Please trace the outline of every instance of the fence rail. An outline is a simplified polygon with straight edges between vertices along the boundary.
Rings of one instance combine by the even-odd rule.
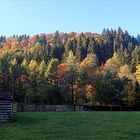
[[[54,111],[59,112],[74,111],[83,111],[83,106],[66,105],[42,105],[34,104],[30,105],[20,104],[14,104],[13,107],[13,112],[49,112],[53,111],[56,112]]]
[[[112,105],[106,106],[96,106],[80,105],[82,106],[78,105],[50,105],[34,104],[13,104],[13,112],[52,112],[50,111],[55,112],[59,112],[76,111],[140,111],[140,106],[133,107],[119,106],[110,106]]]

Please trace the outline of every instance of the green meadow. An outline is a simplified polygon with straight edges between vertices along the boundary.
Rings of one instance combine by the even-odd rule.
[[[0,140],[123,140],[121,139],[128,140],[139,140],[140,138],[140,112],[34,112],[30,113],[24,112],[26,113],[15,113],[11,122],[7,123],[1,123],[0,126]]]

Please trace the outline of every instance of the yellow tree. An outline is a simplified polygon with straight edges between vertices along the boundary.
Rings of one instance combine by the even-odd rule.
[[[75,98],[76,93],[74,96],[74,87],[77,77],[77,73],[78,65],[79,65],[76,60],[76,58],[71,50],[70,52],[69,50],[69,54],[67,58],[66,59],[66,63],[68,67],[69,77],[69,81],[66,81],[69,83],[70,87],[72,100],[71,99],[72,104],[76,104],[75,103],[76,96]]]
[[[113,74],[116,74],[118,70],[118,65],[115,63],[114,62],[111,58],[107,60],[104,66],[104,70],[105,72],[109,71]]]
[[[37,70],[38,65],[36,60],[31,60],[29,64],[29,69],[30,73],[35,73]]]
[[[54,85],[56,80],[57,72],[57,68],[59,64],[59,60],[56,58],[52,58],[49,63],[45,72],[45,76],[50,85]]]
[[[136,79],[140,85],[140,63],[137,67],[136,65],[136,71],[135,75]]]
[[[136,88],[135,84],[135,82],[134,84],[131,80],[127,80],[124,86],[122,97],[123,104],[124,103],[126,106],[130,106],[131,107],[135,105],[136,99],[137,94],[136,93],[135,86]]]
[[[112,58],[112,59],[115,64],[119,66],[121,65],[121,60],[119,56],[115,51]]]
[[[88,105],[89,104],[93,104],[94,102],[94,97],[93,99],[95,92],[95,91],[92,85],[86,85],[85,92]]]
[[[90,78],[91,77],[92,77],[95,72],[96,72],[97,68],[97,60],[96,55],[93,54],[93,53],[89,53],[91,54],[88,54],[86,58],[82,61],[80,66],[86,71],[87,71],[88,74]]]
[[[12,83],[11,82],[12,88],[12,95],[15,96],[16,88],[16,80],[19,74],[19,69],[16,58],[12,59],[9,63],[9,70],[11,77],[11,81]]]
[[[80,87],[82,91],[82,93],[83,91],[85,95],[85,99],[88,99],[84,101],[92,103],[94,102],[94,98],[93,91],[94,93],[93,84],[93,79],[96,73],[97,69],[97,64],[98,62],[95,54],[91,53],[89,53],[85,59],[81,62],[80,67],[81,68],[80,75],[80,79],[79,81]]]
[[[135,77],[134,76],[131,72],[129,66],[127,64],[123,65],[122,67],[120,67],[118,75],[120,78],[126,77],[131,80],[135,81]]]
[[[28,90],[27,95],[29,98],[30,99],[35,101],[38,97],[37,96],[37,74],[38,76],[37,69],[38,71],[37,67],[38,69],[38,64],[36,60],[31,60],[28,66],[28,75],[29,73],[28,83],[27,92]]]
[[[59,64],[59,60],[56,58],[52,58],[49,63],[45,72],[45,76],[47,81],[47,85],[48,91],[47,95],[48,101],[50,104],[54,104],[57,103],[59,96],[60,96],[58,86],[57,72],[57,68]]]

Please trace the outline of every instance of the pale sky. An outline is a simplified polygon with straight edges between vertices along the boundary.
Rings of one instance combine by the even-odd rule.
[[[140,9],[139,11],[140,4],[140,0],[0,0],[0,35],[10,36],[14,34],[26,34],[30,35],[44,33],[52,33],[58,30],[61,32],[72,32],[70,31],[79,32],[85,32],[87,31],[101,33],[104,28],[111,28],[116,29],[120,26],[123,30],[127,30],[130,34],[135,36],[140,33]]]

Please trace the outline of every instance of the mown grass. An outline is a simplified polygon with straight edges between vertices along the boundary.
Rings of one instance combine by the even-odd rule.
[[[140,112],[50,112],[48,113],[35,112],[31,113],[15,113],[14,116],[13,120],[9,123],[1,123],[0,126],[0,140],[123,140],[121,139],[128,140],[139,140],[140,138]]]

